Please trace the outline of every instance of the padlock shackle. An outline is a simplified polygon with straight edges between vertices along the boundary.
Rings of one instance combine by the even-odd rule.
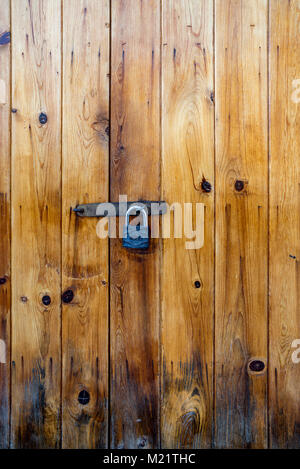
[[[144,227],[148,227],[148,215],[145,207],[144,207],[140,205],[133,205],[131,206],[130,206],[126,213],[125,218],[125,226],[128,226],[129,224],[129,219],[130,213],[134,210],[140,212],[141,215],[142,213],[143,221],[143,225]]]

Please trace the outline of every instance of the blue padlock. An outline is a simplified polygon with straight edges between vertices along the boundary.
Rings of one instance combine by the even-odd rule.
[[[123,239],[122,243],[123,247],[131,249],[145,249],[149,248],[149,236],[148,219],[148,215],[145,207],[138,205],[132,205],[127,211],[125,217],[125,222],[123,230]],[[141,213],[143,218],[143,224],[138,226],[134,225],[130,225],[129,220],[130,213],[134,211],[135,212],[137,211]]]

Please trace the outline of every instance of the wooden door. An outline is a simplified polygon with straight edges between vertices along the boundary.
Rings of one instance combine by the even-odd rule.
[[[300,93],[299,0],[2,0],[0,12],[0,431],[0,448],[300,448],[299,356],[300,338],[300,188],[299,159]],[[166,201],[172,210],[151,220],[150,246],[146,251],[124,249],[121,238],[99,238],[97,217],[81,217],[72,210],[79,204],[118,202],[120,194],[132,200]],[[200,218],[203,229],[201,243],[191,248],[191,235]],[[176,210],[182,211],[184,226],[175,228]],[[117,227],[122,229],[124,218],[119,217]]]

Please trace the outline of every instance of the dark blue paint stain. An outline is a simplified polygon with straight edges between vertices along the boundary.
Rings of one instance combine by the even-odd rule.
[[[0,35],[0,45],[4,45],[10,43],[11,37],[11,36],[10,32],[5,32]]]

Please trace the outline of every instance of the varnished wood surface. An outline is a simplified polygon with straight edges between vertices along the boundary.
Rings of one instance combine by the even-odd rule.
[[[157,239],[152,239],[149,250],[145,252],[131,252],[122,248],[120,239],[111,240],[110,259],[111,282],[110,294],[111,396],[111,448],[156,448],[159,444],[159,270],[160,266],[159,243]],[[159,2],[154,0],[137,2],[133,0],[114,0],[112,4],[111,81],[111,128],[110,195],[112,201],[118,201],[119,195],[126,194],[129,200],[160,200],[160,13]]]
[[[162,448],[206,448],[212,445],[213,398],[213,334],[214,312],[214,90],[213,67],[214,63],[213,42],[213,2],[209,0],[199,0],[179,1],[163,1],[162,20],[162,189],[163,198],[169,202],[204,203],[205,222],[204,245],[203,249],[186,249],[187,239],[164,239],[161,282],[162,314]],[[204,180],[211,184],[211,191],[206,193],[203,189]]]
[[[267,447],[267,337],[268,313],[267,309],[268,267],[268,87],[267,64],[268,2],[264,0],[245,1],[241,0],[217,0],[215,13],[216,53],[216,211],[216,262],[215,385],[215,446],[225,448]],[[259,358],[265,365],[263,373],[251,373],[248,368],[249,360]]]
[[[12,0],[12,34],[14,38],[12,45],[12,107],[18,111],[12,116],[12,280],[12,368],[11,445],[15,448],[32,448],[59,447],[60,437],[60,396],[61,362],[60,340],[61,322],[60,295],[61,241],[61,167],[61,33],[59,0],[32,0],[28,2]],[[39,120],[40,113],[47,114],[48,122],[42,126]],[[46,307],[42,300],[44,296],[50,297],[51,303]]]
[[[300,448],[299,403],[298,390],[300,364],[292,362],[293,342],[299,338],[299,231],[300,227],[299,156],[300,63],[299,48],[300,0],[1,0],[0,17],[0,338],[6,345],[6,363],[0,363],[0,447],[25,448],[287,448]],[[122,248],[121,239],[100,240],[96,233],[97,219],[78,218],[71,210],[79,203],[116,201],[124,193],[129,200],[146,199],[204,204],[204,246],[200,249],[185,249],[189,239],[151,239],[149,251],[130,252]],[[264,367],[261,372],[249,369],[252,361]]]
[[[291,362],[291,353],[297,350],[291,347],[292,342],[300,337],[300,207],[300,168],[299,163],[300,141],[299,131],[300,125],[300,95],[299,91],[300,65],[299,33],[300,15],[300,1],[271,1],[270,16],[270,367],[269,371],[270,381],[270,447],[275,448],[300,448],[300,406],[299,393],[300,371],[299,364]]]
[[[63,293],[71,291],[75,297],[68,303],[63,300],[62,314],[63,320],[62,348],[63,352],[62,439],[63,448],[102,448],[107,446],[108,414],[108,240],[101,240],[97,237],[96,230],[97,219],[83,219],[76,216],[72,210],[78,203],[104,202],[108,200],[108,167],[109,103],[109,1],[77,0],[72,2],[64,2],[63,15],[64,28],[63,49],[64,62],[63,75],[63,142],[62,163],[63,215],[62,219],[63,233],[63,272],[62,289]],[[90,395],[87,404],[78,402],[79,393],[84,391]]]
[[[0,361],[0,448],[6,448],[9,444],[9,413],[10,403],[9,399],[10,389],[10,270],[10,165],[10,53],[10,4],[9,0],[2,1],[0,12],[0,260],[0,338],[5,346],[5,354]]]

